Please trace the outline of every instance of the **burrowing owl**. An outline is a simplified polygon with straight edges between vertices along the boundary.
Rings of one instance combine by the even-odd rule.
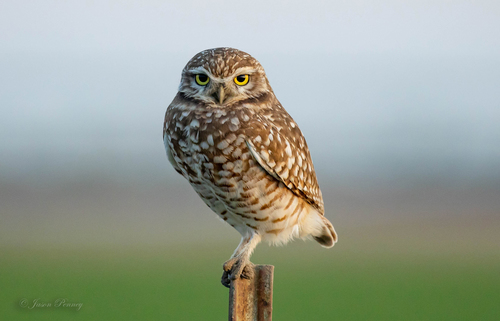
[[[164,142],[168,158],[175,170],[187,179],[201,198],[213,211],[242,235],[241,241],[230,259],[224,263],[222,283],[228,287],[230,281],[240,277],[252,277],[252,269],[244,269],[251,264],[250,255],[261,239],[276,244],[283,244],[295,237],[311,237],[325,247],[332,247],[337,240],[337,235],[331,223],[324,216],[324,205],[307,144],[297,124],[281,105],[271,88],[263,68],[258,61],[245,52],[230,48],[217,48],[203,51],[194,56],[183,69],[178,93],[166,111],[163,134]]]

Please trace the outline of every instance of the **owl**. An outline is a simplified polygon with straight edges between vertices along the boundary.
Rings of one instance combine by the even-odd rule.
[[[324,204],[306,141],[297,124],[282,106],[274,94],[261,64],[249,54],[233,48],[216,48],[203,51],[195,55],[183,69],[178,92],[166,112],[163,131],[163,137],[168,159],[176,171],[187,179],[196,192],[211,210],[241,234],[241,241],[228,261],[223,264],[222,284],[229,287],[230,282],[239,278],[253,278],[253,271],[250,256],[259,241],[267,241],[273,244],[284,244],[296,237],[314,239],[323,247],[330,248],[337,242],[337,235],[331,223],[324,215]]]

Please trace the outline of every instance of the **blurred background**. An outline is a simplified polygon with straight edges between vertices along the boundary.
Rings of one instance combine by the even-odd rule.
[[[277,97],[300,126],[307,139],[325,200],[326,214],[339,232],[339,244],[326,251],[313,242],[296,241],[284,247],[257,246],[252,262],[275,265],[274,320],[498,320],[500,316],[500,86],[500,4],[494,1],[315,1],[311,2],[147,1],[6,1],[0,2],[0,270],[0,318],[7,320],[219,320],[227,318],[228,291],[219,284],[222,265],[239,242],[239,234],[214,215],[168,163],[161,138],[164,112],[175,95],[183,66],[200,50],[227,45],[248,52],[263,64]],[[60,298],[83,304],[81,309],[33,306],[35,301],[51,303]]]

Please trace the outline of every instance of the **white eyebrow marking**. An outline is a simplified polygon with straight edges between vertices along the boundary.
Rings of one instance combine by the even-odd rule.
[[[201,67],[198,67],[187,70],[187,72],[194,74],[200,74],[200,73],[208,75],[211,79],[213,75],[206,69],[204,67],[200,66]]]
[[[257,70],[253,67],[248,66],[246,67],[242,67],[237,69],[233,75],[240,74],[248,74],[255,73]]]

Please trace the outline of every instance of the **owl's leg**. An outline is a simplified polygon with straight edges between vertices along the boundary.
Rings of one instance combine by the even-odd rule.
[[[250,262],[250,257],[253,251],[261,239],[260,235],[256,233],[250,233],[252,234],[242,237],[241,241],[230,259],[224,263],[223,268],[224,271],[221,279],[221,283],[225,286],[229,288],[230,286],[230,282],[235,280],[239,278],[244,278],[251,279],[253,276],[253,263]]]

